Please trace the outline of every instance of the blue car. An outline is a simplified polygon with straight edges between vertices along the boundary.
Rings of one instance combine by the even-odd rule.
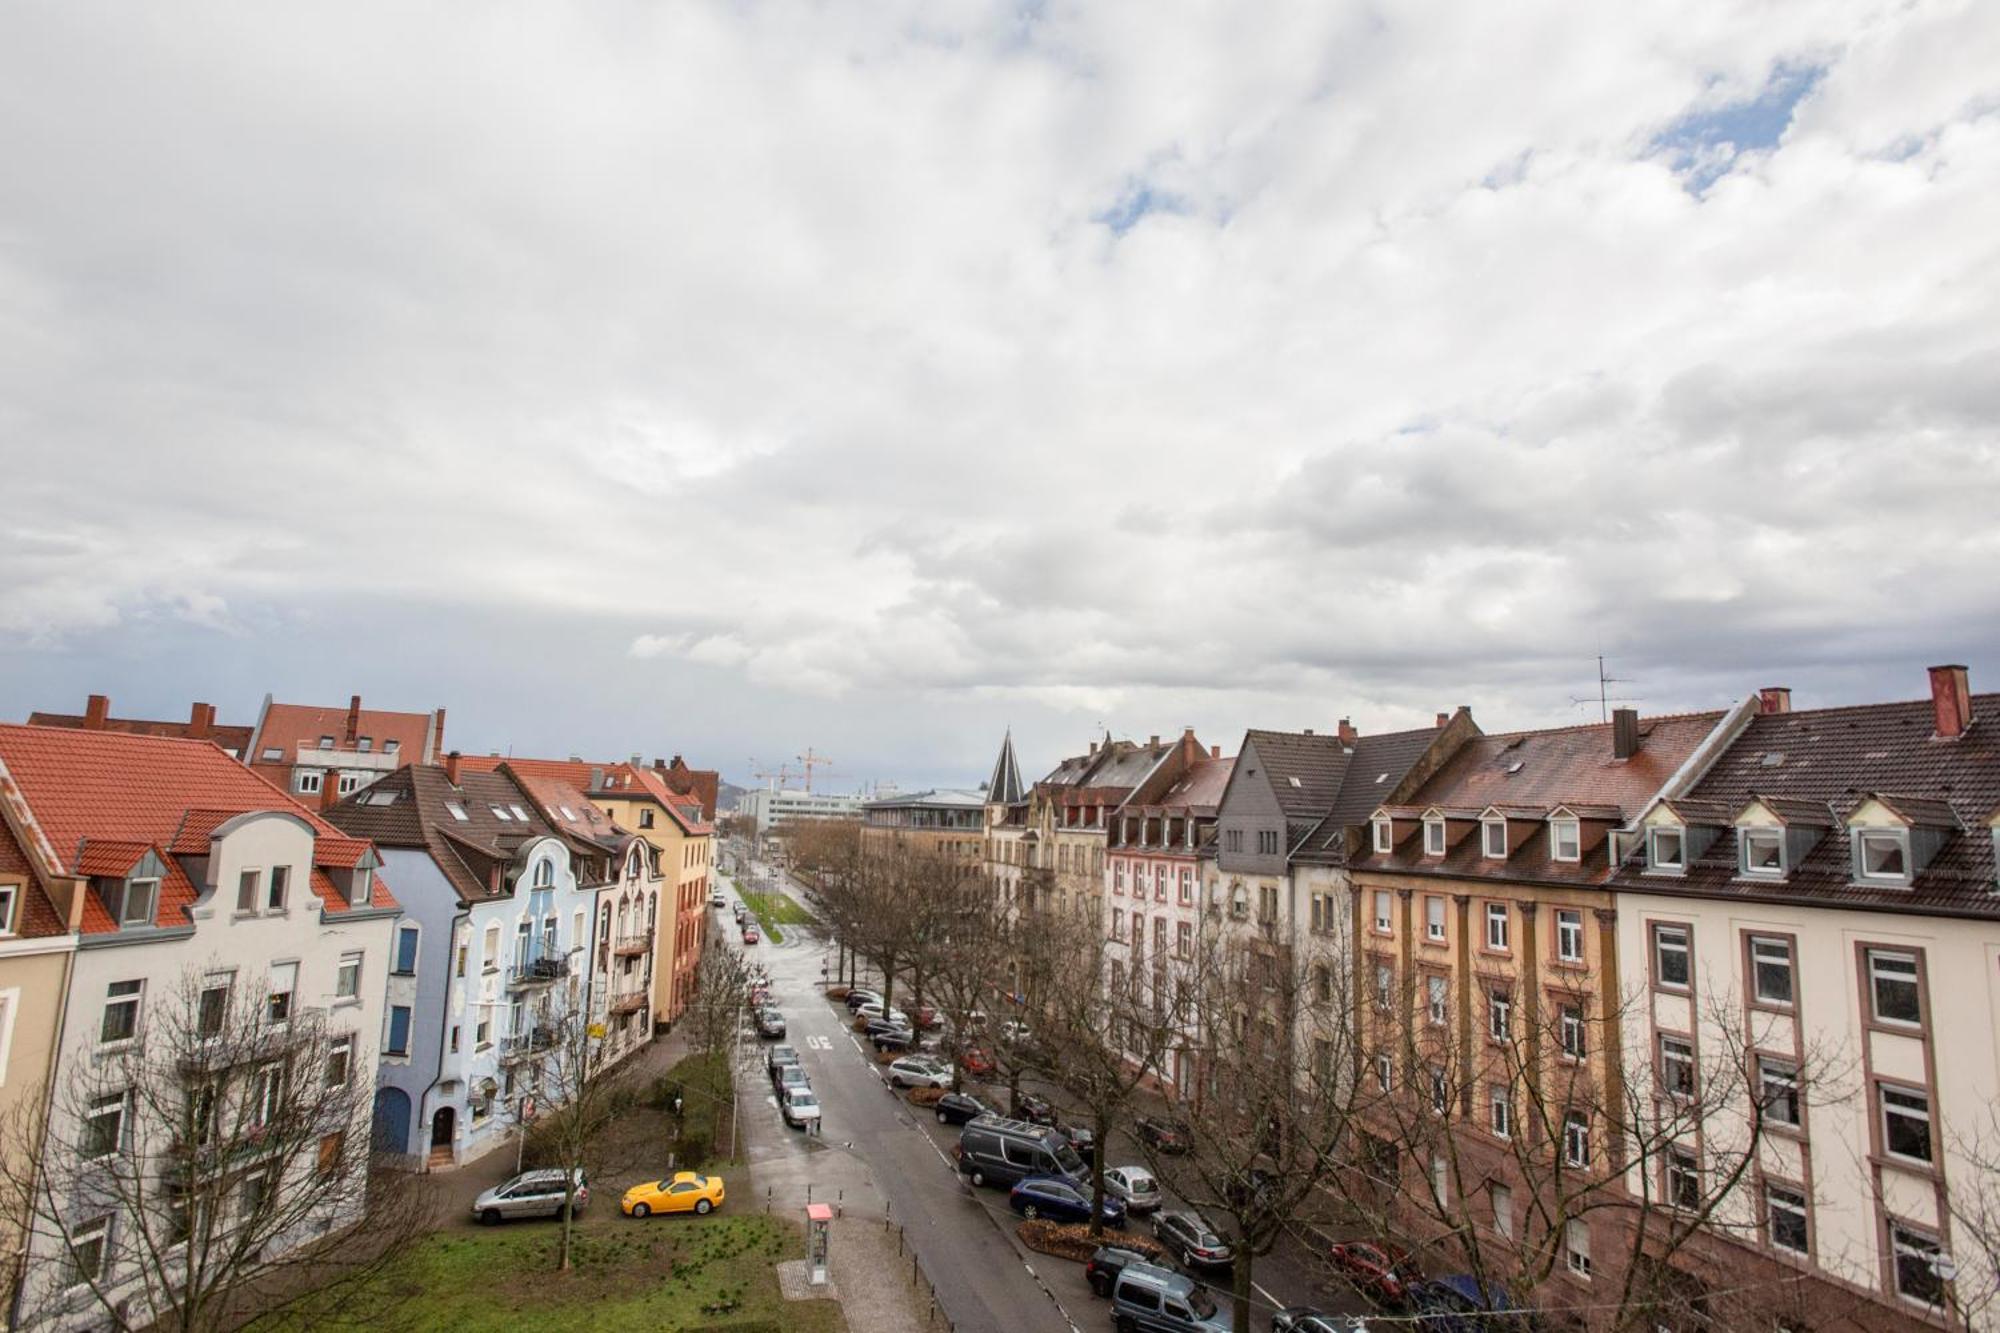
[[[1089,1194],[1067,1179],[1049,1174],[1024,1177],[1012,1189],[1009,1202],[1012,1209],[1030,1219],[1043,1218],[1062,1222],[1089,1223],[1092,1210]],[[1123,1201],[1107,1196],[1102,1201],[1103,1220],[1106,1226],[1123,1227],[1126,1216],[1126,1207]]]
[[[1483,1333],[1491,1329],[1524,1328],[1529,1312],[1514,1301],[1501,1283],[1489,1280],[1483,1285],[1470,1274],[1454,1274],[1417,1283],[1409,1289],[1410,1306],[1418,1313],[1417,1326],[1424,1333]]]

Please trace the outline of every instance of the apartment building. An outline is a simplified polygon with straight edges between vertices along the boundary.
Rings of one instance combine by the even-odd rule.
[[[435,764],[443,755],[444,708],[431,713],[408,713],[364,708],[357,693],[344,708],[276,703],[267,693],[244,753],[245,761],[274,784],[309,804],[330,805],[409,763]]]

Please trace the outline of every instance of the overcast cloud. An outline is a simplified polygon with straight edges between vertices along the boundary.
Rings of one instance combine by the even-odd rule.
[[[532,753],[681,751],[735,775],[814,745],[838,758],[839,780],[978,781],[1008,722],[1037,770],[1105,725],[1138,736],[1190,724],[1231,749],[1244,725],[1394,727],[1467,702],[1489,729],[1572,719],[1602,651],[1647,711],[1723,704],[1767,682],[1794,685],[1801,705],[1920,694],[1927,662],[1969,661],[1976,687],[2000,685],[2000,7],[1989,3],[1275,4],[693,3],[621,5],[8,5],[0,28],[0,716],[111,692],[119,712],[178,714],[197,696],[247,718],[261,695],[450,710],[458,743]]]

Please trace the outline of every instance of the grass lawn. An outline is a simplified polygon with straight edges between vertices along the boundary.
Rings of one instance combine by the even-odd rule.
[[[555,1224],[532,1221],[434,1234],[408,1249],[388,1270],[368,1278],[364,1297],[332,1318],[309,1304],[285,1317],[252,1324],[257,1333],[295,1333],[322,1328],[409,1330],[504,1328],[563,1330],[732,1330],[743,1333],[844,1333],[848,1326],[833,1301],[788,1302],[780,1295],[774,1264],[803,1256],[803,1230],[796,1222],[757,1214],[730,1215],[726,1211],[702,1218],[676,1216],[577,1228],[574,1269],[565,1275],[553,1268],[558,1238]]]
[[[816,921],[810,912],[795,900],[782,892],[760,893],[744,890],[739,886],[739,895],[757,918],[764,932],[774,944],[782,941],[781,925],[812,925]]]

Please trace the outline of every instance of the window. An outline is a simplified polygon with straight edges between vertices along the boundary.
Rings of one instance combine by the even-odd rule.
[[[552,859],[542,858],[535,863],[532,880],[532,888],[552,888],[554,880],[554,869]],[[640,873],[640,858],[635,854],[632,859],[629,873],[635,877]]]
[[[1785,1185],[1767,1183],[1764,1188],[1766,1218],[1770,1243],[1777,1248],[1800,1254],[1807,1254],[1809,1247],[1809,1220],[1807,1200],[1804,1192]]]
[[[1190,905],[1193,901],[1193,880],[1191,867],[1184,867],[1180,870],[1179,891],[1179,900],[1182,905]],[[1329,930],[1331,925],[1329,920]]]
[[[1429,1022],[1434,1026],[1444,1026],[1448,1020],[1449,984],[1446,978],[1439,976],[1431,976],[1426,979],[1427,987],[1427,1002]]]
[[[1124,937],[1124,909],[1113,907],[1112,912],[1112,919],[1110,936],[1113,941],[1122,941]]]
[[[1494,1183],[1490,1187],[1494,1231],[1503,1238],[1512,1238],[1514,1232],[1512,1190],[1504,1184]]]
[[[156,878],[135,878],[125,883],[116,915],[120,925],[142,925],[152,923],[159,882]]]
[[[469,818],[463,805],[455,801],[446,801],[445,807],[449,815],[457,822],[466,822]]]
[[[1684,1037],[1661,1033],[1659,1040],[1659,1076],[1662,1090],[1670,1096],[1691,1098],[1695,1090],[1695,1070],[1694,1055],[1691,1041]]]
[[[1387,1094],[1392,1091],[1394,1078],[1394,1058],[1389,1052],[1378,1052],[1374,1060],[1376,1081],[1380,1092]]]
[[[1495,1136],[1503,1139],[1510,1138],[1512,1133],[1512,1110],[1510,1089],[1496,1084],[1489,1089],[1489,1129]]]
[[[1483,820],[1482,827],[1482,849],[1484,857],[1492,859],[1505,859],[1508,849],[1507,827],[1504,820]]]
[[[363,775],[352,772],[341,772],[338,777],[337,795],[347,795],[359,789],[363,784]]]
[[[1889,1155],[1903,1160],[1930,1164],[1933,1160],[1929,1093],[1919,1089],[1879,1084],[1877,1090],[1884,1147]]]
[[[123,1092],[93,1097],[84,1111],[79,1153],[86,1160],[99,1159],[123,1151],[128,1094]]]
[[[1372,821],[1373,851],[1377,853],[1388,853],[1393,849],[1391,822],[1383,817]]]
[[[484,933],[483,971],[488,972],[497,971],[499,967],[500,941],[500,927],[496,924],[487,927]],[[608,903],[605,909],[608,915],[609,908]]]
[[[1870,949],[1866,953],[1873,1016],[1877,1022],[1907,1026],[1921,1026],[1923,1019],[1917,955],[1910,953]]]
[[[352,1068],[354,1052],[354,1038],[351,1033],[335,1039],[330,1043],[326,1065],[325,1082],[330,1089],[347,1085]]]
[[[1884,830],[1862,829],[1854,833],[1854,863],[1860,879],[1907,883],[1910,877],[1907,835],[1903,830]]]
[[[641,829],[649,829],[654,827],[654,811],[650,808],[641,808],[639,812],[639,825]]]
[[[296,774],[296,790],[302,794],[317,794],[322,791],[323,781],[323,776],[320,772],[303,771]]]
[[[102,1044],[111,1044],[133,1040],[136,1036],[144,983],[140,980],[128,980],[110,983],[107,989],[107,998],[101,1021],[100,1040]]]
[[[1764,1117],[1768,1122],[1794,1127],[1802,1123],[1800,1094],[1797,1065],[1789,1060],[1759,1055],[1757,1059],[1760,1101]]]
[[[1506,951],[1509,947],[1509,931],[1508,908],[1504,903],[1487,903],[1485,907],[1486,935],[1486,947],[1491,950]]]
[[[1445,822],[1441,819],[1425,819],[1424,824],[1425,854],[1431,856],[1442,856],[1446,850],[1446,831]]]
[[[1375,967],[1375,1001],[1377,1005],[1387,1009],[1392,1003],[1393,998],[1394,976],[1393,967],[1386,963],[1377,963]]]
[[[1116,860],[1113,865],[1113,893],[1122,895],[1125,887],[1126,873],[1126,863],[1122,860]]]
[[[352,901],[354,905],[364,905],[370,902],[372,894],[373,870],[364,865],[356,868],[353,873],[353,886]]]
[[[1691,1211],[1700,1209],[1702,1194],[1698,1160],[1692,1152],[1675,1144],[1667,1149],[1665,1169],[1665,1200],[1670,1206]]]
[[[411,1008],[407,1006],[392,1006],[389,1015],[389,1031],[384,1053],[397,1056],[407,1056],[409,1052],[409,1037],[411,1022]]]
[[[371,737],[363,736],[358,738],[357,743],[357,750],[362,753],[368,753],[372,751],[373,745],[373,741]]]
[[[273,1062],[261,1066],[252,1076],[244,1117],[251,1126],[266,1126],[276,1121],[284,1108],[285,1070],[281,1064]]]
[[[0,885],[0,934],[12,934],[16,932],[15,913],[19,898],[19,889],[13,885]]]
[[[1683,990],[1689,987],[1691,980],[1690,934],[1688,926],[1655,924],[1653,931],[1654,981],[1656,986]]]
[[[1580,964],[1584,961],[1583,948],[1583,928],[1580,909],[1559,909],[1556,913],[1556,960],[1563,963]]]
[[[1392,928],[1391,895],[1387,890],[1376,890],[1373,897],[1374,911],[1374,928],[1378,933],[1389,934]]]
[[[522,822],[528,822],[529,817],[526,810],[520,805],[511,803],[508,807],[516,820]]]
[[[462,941],[457,945],[455,965],[455,977],[462,978],[466,975],[469,951],[469,945]]]
[[[1562,1004],[1559,1011],[1559,1021],[1562,1048],[1565,1056],[1572,1060],[1582,1060],[1586,1054],[1585,1022],[1582,1007],[1578,1004]]]
[[[417,926],[407,925],[398,929],[394,971],[400,975],[410,975],[416,971],[420,931]]]
[[[220,1036],[224,1028],[233,978],[227,974],[218,974],[205,978],[198,998],[197,1019],[197,1036],[204,1039]]]
[[[1563,1132],[1564,1165],[1577,1168],[1587,1167],[1590,1160],[1590,1136],[1588,1116],[1584,1113],[1573,1111],[1566,1114]]]
[[[449,1029],[448,1049],[450,1054],[458,1054],[461,1048],[462,1026],[454,1023]]]
[[[1656,827],[1649,831],[1649,866],[1651,870],[1678,872],[1685,869],[1685,836],[1683,830],[1678,828]]]
[[[475,1050],[484,1051],[492,1046],[491,1035],[491,1019],[483,1011],[475,1025]]]
[[[1511,996],[1506,990],[1496,989],[1489,993],[1489,1036],[1495,1042],[1506,1042],[1511,1036]]]
[[[1589,1278],[1591,1271],[1590,1238],[1587,1222],[1579,1219],[1572,1219],[1565,1224],[1564,1237],[1565,1260],[1568,1270],[1577,1277]]]
[[[1279,834],[1275,831],[1261,829],[1258,833],[1258,853],[1265,855],[1275,855],[1280,851],[1279,842]]]
[[[266,1018],[271,1025],[285,1024],[292,1017],[299,966],[297,962],[273,963],[270,970],[270,988],[267,999]]]
[[[1433,1156],[1431,1178],[1433,1196],[1438,1205],[1447,1205],[1450,1200],[1450,1174],[1448,1161],[1442,1154]]]
[[[1431,1107],[1434,1113],[1441,1115],[1446,1114],[1449,1106],[1449,1085],[1446,1073],[1442,1067],[1433,1065],[1429,1070],[1429,1083]]]
[[[82,1223],[72,1230],[69,1240],[64,1285],[73,1288],[98,1281],[103,1275],[111,1219],[107,1216]]]
[[[1578,821],[1573,819],[1551,820],[1552,858],[1560,862],[1580,862],[1580,826]]]
[[[392,755],[397,754],[400,749],[400,740],[392,738],[385,740],[383,749],[384,753]]]
[[[1153,923],[1154,936],[1153,945],[1156,954],[1163,954],[1167,951],[1168,942],[1167,935],[1169,927],[1169,921],[1163,916],[1155,916]]]
[[[1440,896],[1427,896],[1425,900],[1426,922],[1426,938],[1432,941],[1443,942],[1446,938],[1446,911],[1445,900]]]
[[[322,735],[319,739],[319,743],[318,748],[322,750],[330,750],[334,748],[334,738],[330,735]]]
[[[1944,1282],[1940,1269],[1946,1266],[1946,1258],[1936,1237],[1929,1233],[1899,1222],[1892,1222],[1890,1228],[1896,1287],[1899,1294],[1929,1306],[1943,1306],[1945,1297]]]
[[[337,972],[335,1000],[359,1000],[360,984],[363,955],[358,952],[341,954]]]
[[[1739,831],[1739,843],[1741,850],[1740,871],[1745,875],[1770,877],[1781,876],[1784,872],[1784,842],[1782,830],[1773,828],[1746,828]]]
[[[315,1172],[319,1179],[328,1181],[339,1174],[341,1161],[344,1154],[346,1136],[344,1131],[336,1131],[322,1137],[319,1142]]]
[[[240,913],[252,913],[258,908],[258,893],[261,883],[261,872],[253,869],[243,871],[240,876],[236,910]]]
[[[276,866],[271,869],[269,888],[266,900],[267,909],[274,912],[281,912],[286,909],[288,897],[290,866]]]
[[[1791,941],[1784,938],[1752,936],[1750,943],[1753,987],[1754,995],[1759,1003],[1789,1008],[1793,1003],[1793,967]]]

